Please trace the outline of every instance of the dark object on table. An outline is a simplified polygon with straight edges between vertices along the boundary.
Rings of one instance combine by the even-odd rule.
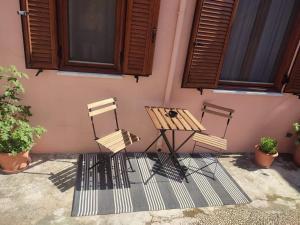
[[[171,110],[168,112],[169,117],[173,118],[177,116],[179,114],[175,111]]]

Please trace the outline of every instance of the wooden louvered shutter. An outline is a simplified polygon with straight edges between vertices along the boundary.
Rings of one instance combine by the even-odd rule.
[[[152,71],[152,67],[156,35],[158,19],[160,0],[128,0],[127,5],[126,26],[124,59],[123,70],[124,74],[142,76],[146,76],[150,75]]]
[[[196,8],[191,36],[189,45],[189,49],[182,83],[182,87],[193,88],[214,88],[217,86],[219,77],[222,67],[226,46],[229,38],[229,34],[234,15],[237,7],[237,0],[198,0]]]
[[[297,94],[299,95],[300,93],[300,50],[299,50],[296,56],[292,69],[290,74],[289,81],[285,89],[285,92]]]
[[[300,95],[300,25],[299,27],[300,21],[300,3],[297,1],[298,6],[294,19],[287,43],[285,46],[285,50],[283,55],[281,64],[278,70],[277,78],[277,85],[281,88],[284,83],[288,81],[284,88],[284,92]],[[285,79],[285,75],[289,77],[288,79]]]
[[[26,60],[26,64],[27,68],[48,69],[56,69],[58,60],[57,57],[57,50],[56,11],[55,0],[20,0],[21,12],[23,32],[24,46]]]

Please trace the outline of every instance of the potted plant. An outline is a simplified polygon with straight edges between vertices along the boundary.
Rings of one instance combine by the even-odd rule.
[[[277,140],[274,139],[270,137],[262,137],[259,144],[255,146],[255,158],[256,164],[260,166],[265,168],[269,168],[272,164],[273,160],[278,156],[277,147]]]
[[[36,138],[37,138],[46,130],[40,126],[34,127],[29,124],[28,118],[32,115],[30,111],[30,106],[22,105],[20,102],[20,96],[24,91],[23,87],[19,79],[22,78],[27,78],[27,75],[19,71],[13,66],[8,67],[0,67],[0,80],[1,84],[0,89],[0,166],[2,170],[7,173],[15,173],[24,170],[28,165],[30,161],[29,152],[34,144]]]
[[[296,165],[300,166],[300,124],[298,123],[294,123],[293,126],[296,136],[296,142],[295,140],[296,148],[294,151],[293,158]]]

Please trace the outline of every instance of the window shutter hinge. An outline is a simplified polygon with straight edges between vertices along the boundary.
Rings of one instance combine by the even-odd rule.
[[[199,94],[203,95],[203,88],[197,88],[197,90],[201,93]]]
[[[139,76],[137,75],[134,76],[136,80],[136,83],[140,82],[139,81]]]
[[[21,16],[27,16],[29,13],[29,11],[24,11],[21,10],[17,11],[17,14]]]
[[[283,76],[281,83],[283,84],[281,85],[284,85],[289,83],[289,77],[287,73]]]
[[[44,71],[42,70],[44,69],[38,69],[37,73],[34,75],[37,76]]]
[[[156,39],[157,29],[158,28],[153,28],[152,31],[152,43],[154,43]]]

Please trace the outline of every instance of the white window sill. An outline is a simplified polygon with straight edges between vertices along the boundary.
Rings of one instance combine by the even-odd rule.
[[[94,73],[78,72],[61,71],[57,71],[57,75],[66,76],[83,77],[90,77],[103,78],[118,79],[122,79],[123,77],[122,73],[121,75],[117,74],[115,75],[110,74]]]
[[[269,96],[283,96],[283,94],[282,93],[272,92],[268,92],[252,91],[245,91],[229,90],[213,90],[213,93],[229,94],[233,94],[248,95],[252,95]]]

